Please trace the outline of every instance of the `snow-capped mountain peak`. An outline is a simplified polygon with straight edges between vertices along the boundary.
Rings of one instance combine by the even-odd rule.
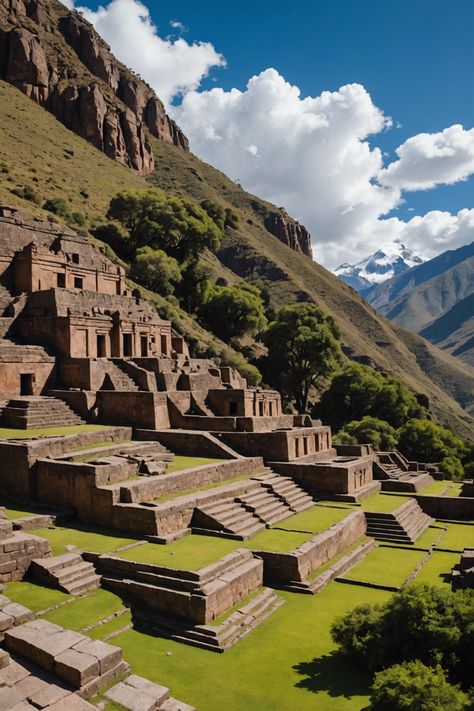
[[[357,263],[352,265],[344,262],[332,272],[343,281],[359,291],[363,291],[373,285],[378,284],[415,266],[420,264],[424,261],[417,256],[399,240],[381,249]]]

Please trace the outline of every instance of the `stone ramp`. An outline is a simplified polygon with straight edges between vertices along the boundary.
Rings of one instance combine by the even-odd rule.
[[[121,648],[99,641],[94,641],[80,633],[64,629],[60,626],[42,619],[36,619],[9,630],[5,634],[4,644],[7,650],[36,665],[41,669],[53,674],[76,691],[80,697],[86,699],[91,697],[107,684],[131,670],[129,665],[123,661]]]
[[[409,499],[391,513],[383,513],[366,511],[365,513],[367,524],[367,535],[376,539],[395,543],[408,544],[413,544],[428,526],[432,523],[433,519],[423,512],[421,508],[415,499]]]
[[[43,559],[33,560],[29,572],[31,576],[42,585],[59,589],[67,593],[75,595],[79,595],[89,590],[96,589],[100,584],[100,576],[96,574],[94,566],[91,563],[84,561],[79,553],[68,553],[63,555]]]
[[[84,421],[63,401],[53,397],[35,396],[25,396],[16,398],[10,399],[2,411],[1,425],[18,429],[30,429],[35,428],[78,425],[84,424]]]

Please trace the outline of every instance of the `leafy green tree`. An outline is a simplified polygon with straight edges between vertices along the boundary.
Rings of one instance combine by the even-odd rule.
[[[427,419],[413,418],[406,422],[399,430],[399,448],[407,458],[430,462],[438,462],[449,457],[456,457],[460,459],[466,452],[467,448],[465,443],[450,430]]]
[[[370,416],[365,416],[361,420],[348,423],[336,436],[335,441],[342,444],[347,443],[361,444],[368,443],[372,444],[376,450],[389,450],[395,448],[397,444],[397,431],[386,421]]]
[[[187,312],[192,314],[197,312],[203,304],[207,302],[211,295],[213,288],[213,270],[208,266],[199,262],[198,260],[190,260],[182,270],[182,279],[176,291],[178,297],[182,306]]]
[[[375,674],[375,678],[371,689],[370,706],[368,707],[370,711],[444,711],[467,711],[468,705],[468,698],[458,687],[449,683],[442,668],[438,665],[434,668],[425,665],[418,660],[395,665]]]
[[[332,373],[341,361],[340,333],[334,319],[312,303],[298,303],[281,309],[277,314],[275,319],[270,325],[264,337],[268,350],[268,356],[262,361],[265,372],[271,384],[279,388],[286,394],[294,399],[298,413],[307,412],[309,396],[313,388]]]
[[[399,427],[408,419],[420,416],[424,413],[424,409],[419,403],[416,395],[395,378],[379,373],[369,366],[357,364],[352,364],[347,366],[333,378],[329,387],[323,394],[317,407],[316,414],[333,427],[337,429],[354,420],[361,420],[364,416],[369,415],[386,421],[394,427]]]
[[[248,284],[242,283],[234,286],[216,287],[208,300],[203,306],[200,312],[205,323],[215,335],[227,342],[232,338],[241,337],[246,334],[254,334],[266,327],[267,322],[265,316],[263,302],[258,288]]]
[[[69,203],[65,198],[59,197],[55,197],[45,201],[42,208],[65,219],[69,218],[71,214],[71,211]]]
[[[144,247],[137,250],[136,258],[131,271],[131,277],[151,290],[165,296],[173,293],[175,284],[179,283],[181,279],[181,273],[178,263],[173,257],[169,257],[163,250],[154,250],[149,247]]]
[[[459,480],[463,478],[465,474],[463,465],[461,461],[458,457],[451,455],[443,458],[440,463],[440,469],[448,479],[455,480]]]
[[[366,605],[357,607],[345,616],[336,620],[331,629],[332,637],[342,650],[371,671],[377,671],[391,665],[418,659],[425,664],[434,667],[440,663],[450,677],[451,681],[468,685],[472,678],[472,662],[474,650],[474,590],[464,590],[453,593],[450,589],[424,585],[410,585],[393,595],[385,605]]]
[[[126,190],[119,193],[111,200],[107,217],[118,222],[126,229],[127,237],[134,249],[146,246],[163,250],[181,263],[194,258],[206,247],[216,252],[219,247],[223,232],[223,227],[215,222],[202,207],[186,199],[167,194],[160,189],[150,189],[146,190]]]

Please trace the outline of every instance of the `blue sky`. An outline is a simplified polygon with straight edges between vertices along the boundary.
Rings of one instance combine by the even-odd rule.
[[[245,91],[248,79],[272,66],[286,81],[300,88],[301,96],[317,97],[324,91],[336,92],[345,84],[358,83],[364,86],[375,106],[393,119],[393,126],[363,139],[372,147],[378,146],[383,152],[385,164],[397,159],[394,149],[412,136],[425,132],[436,133],[454,124],[462,124],[466,130],[474,125],[474,2],[470,0],[323,0],[284,2],[264,0],[242,0],[237,3],[183,0],[174,3],[143,0],[161,37],[178,37],[181,33],[169,24],[178,20],[185,28],[181,35],[187,43],[208,42],[226,59],[226,67],[213,67],[199,85],[199,92],[221,86],[226,92],[234,88]],[[474,208],[474,178],[452,184],[440,184],[432,189],[403,192],[403,203],[383,216],[395,215],[404,221],[436,209],[457,213],[461,208]],[[99,3],[85,0],[84,5],[95,11]]]

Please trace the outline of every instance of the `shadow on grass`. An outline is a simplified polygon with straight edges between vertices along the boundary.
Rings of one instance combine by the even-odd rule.
[[[346,655],[339,651],[335,651],[330,654],[315,658],[307,662],[301,662],[292,668],[303,677],[295,686],[316,693],[323,691],[327,692],[330,696],[350,698],[354,696],[368,696],[371,683],[371,676],[363,670],[352,665]]]

